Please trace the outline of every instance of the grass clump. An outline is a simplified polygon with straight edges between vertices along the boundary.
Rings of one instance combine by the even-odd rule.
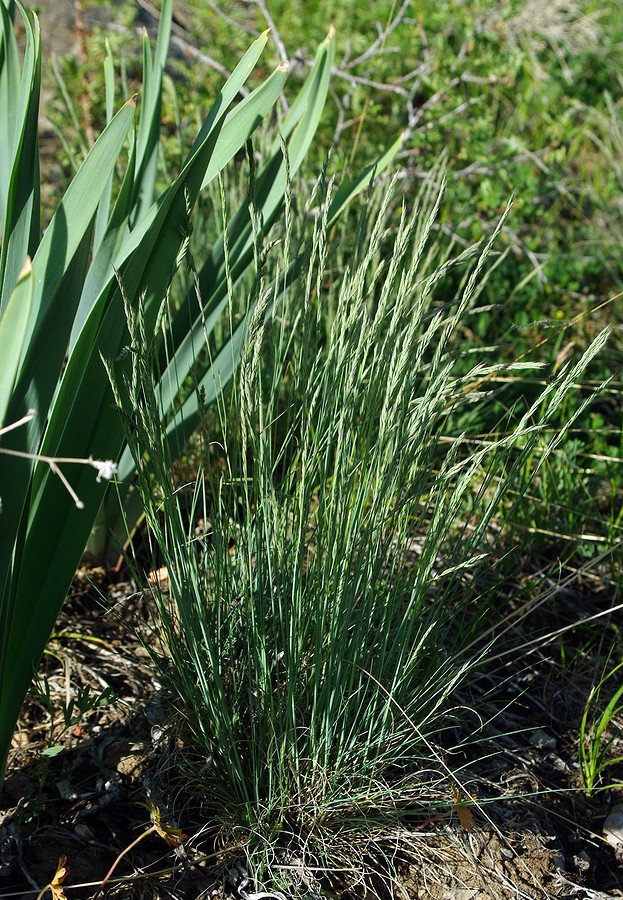
[[[377,865],[396,878],[393,859],[406,820],[421,823],[457,809],[466,786],[443,762],[443,735],[454,689],[466,680],[487,649],[477,632],[492,599],[479,596],[476,576],[502,526],[572,422],[552,429],[565,396],[607,338],[605,331],[576,364],[566,363],[535,399],[484,442],[466,431],[456,436],[456,421],[489,400],[488,380],[499,373],[538,367],[533,363],[490,364],[457,347],[455,337],[483,288],[496,237],[451,258],[434,235],[442,194],[438,170],[426,182],[412,211],[395,212],[396,188],[380,186],[361,218],[352,260],[338,279],[325,278],[332,250],[326,221],[327,197],[320,196],[312,236],[298,245],[289,239],[269,252],[256,240],[257,296],[236,389],[218,404],[219,465],[214,465],[214,434],[204,433],[207,466],[191,484],[179,489],[171,474],[150,367],[155,341],[139,315],[130,316],[134,365],[124,405],[154,557],[167,568],[168,590],[145,587],[153,601],[152,632],[146,642],[168,695],[184,749],[179,761],[205,798],[225,848],[244,853],[251,876],[311,896],[314,870],[341,870],[342,883],[359,878],[370,888],[370,871]],[[448,273],[469,266],[457,297],[436,301]],[[307,278],[288,285],[284,280],[291,254],[306,264]],[[295,871],[310,875],[296,886]]]

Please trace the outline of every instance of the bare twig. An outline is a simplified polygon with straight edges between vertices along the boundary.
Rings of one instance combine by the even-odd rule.
[[[391,34],[403,21],[405,14],[411,3],[411,0],[403,0],[402,6],[392,18],[391,12],[384,30],[377,22],[377,27],[378,35],[374,42],[360,55],[349,61],[344,60],[341,65],[341,69],[349,69],[354,68],[366,62],[374,56],[395,52],[400,52],[398,48],[389,48],[385,46],[387,39]]]
[[[191,58],[216,71],[225,78],[230,78],[231,72],[225,65],[199,49],[187,39],[184,29],[174,21],[171,27],[171,44],[177,48],[184,55]],[[143,9],[159,23],[160,15],[157,9],[147,0],[137,0],[138,5]],[[248,96],[250,90],[244,85],[240,90],[241,96]]]
[[[230,26],[240,30],[254,37],[257,37],[257,31],[253,28],[240,21],[236,20],[223,11],[213,0],[206,0],[207,4],[224,22]]]
[[[282,39],[266,3],[265,0],[244,0],[242,2],[255,4],[260,10],[264,18],[267,25],[271,30],[272,37],[278,49],[279,55],[282,63],[287,63],[289,59],[284,43]]]
[[[175,46],[185,55],[193,58],[207,67],[216,71],[226,79],[230,77],[231,72],[225,65],[199,49],[175,31],[171,37],[171,43]],[[249,90],[246,86],[242,86],[240,90],[241,95],[246,96],[249,94]]]

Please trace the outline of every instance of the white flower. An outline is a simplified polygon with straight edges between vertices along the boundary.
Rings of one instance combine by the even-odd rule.
[[[97,482],[99,482],[103,479],[108,480],[112,479],[117,473],[117,464],[110,460],[95,460],[89,456],[88,463],[98,470]]]

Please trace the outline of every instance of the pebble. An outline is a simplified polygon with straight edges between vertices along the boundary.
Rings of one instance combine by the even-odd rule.
[[[529,740],[532,745],[540,749],[554,750],[556,747],[556,739],[551,735],[542,729],[536,729],[530,736]]]
[[[555,867],[560,870],[566,870],[566,858],[564,854],[560,849],[554,852],[552,858],[552,862]]]
[[[609,843],[614,846],[623,846],[623,804],[616,804],[611,810],[604,822],[602,828],[604,836]]]
[[[579,872],[586,872],[590,869],[591,865],[591,858],[586,850],[582,850],[577,854],[572,857],[573,863]]]

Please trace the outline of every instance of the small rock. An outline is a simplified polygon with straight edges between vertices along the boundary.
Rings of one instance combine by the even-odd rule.
[[[93,842],[97,840],[96,833],[85,823],[79,822],[74,825],[74,834],[82,840],[86,842]]]
[[[555,867],[560,870],[566,870],[566,859],[564,854],[560,849],[554,852],[552,858],[552,862]]]
[[[614,846],[619,846],[623,845],[623,804],[616,804],[611,810],[604,822],[602,828],[604,836],[609,843]]]
[[[149,764],[149,762],[144,752],[137,752],[128,754],[121,757],[117,764],[116,769],[119,774],[133,779],[137,779],[143,775]]]
[[[74,800],[81,799],[92,796],[93,792],[89,791],[87,792],[81,791],[72,784],[69,779],[64,778],[56,781],[56,787],[62,799],[67,800]]]
[[[532,745],[540,749],[553,750],[556,748],[556,739],[545,731],[541,729],[536,729],[530,736],[529,740]]]
[[[578,854],[573,856],[573,863],[577,870],[581,872],[587,872],[590,868],[591,864],[591,860],[589,855],[586,850],[581,850]]]

